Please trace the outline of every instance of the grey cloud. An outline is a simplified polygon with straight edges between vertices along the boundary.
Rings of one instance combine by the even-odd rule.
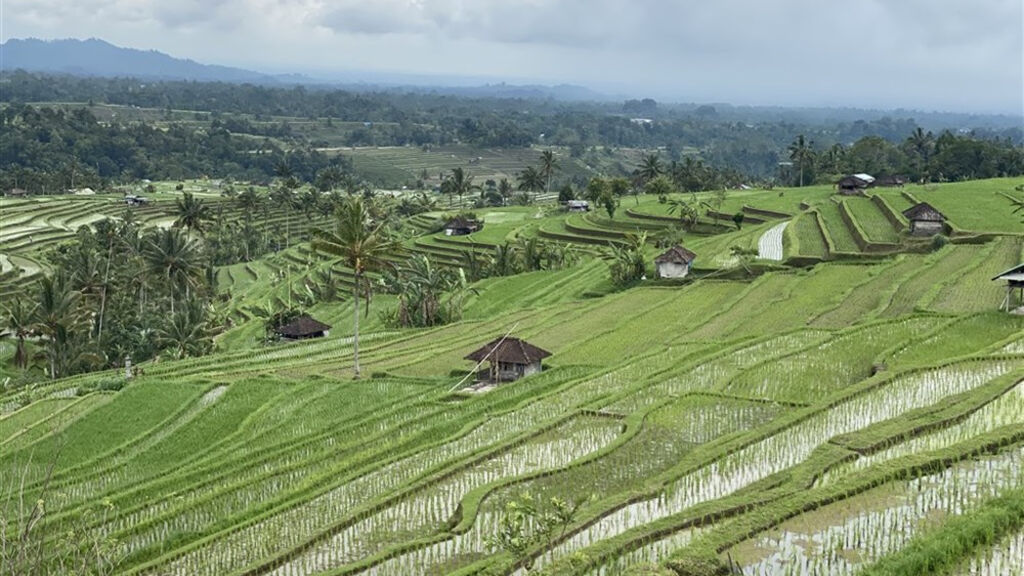
[[[712,99],[753,103],[822,103],[989,109],[1021,112],[1024,87],[1024,45],[1021,0],[202,0],[4,0],[5,33],[17,36],[19,29],[48,37],[97,36],[215,63],[299,69],[313,62],[322,67],[355,67],[442,75],[452,74],[590,84],[683,99]]]

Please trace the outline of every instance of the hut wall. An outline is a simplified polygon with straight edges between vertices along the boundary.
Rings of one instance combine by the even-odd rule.
[[[686,277],[690,270],[690,266],[686,264],[669,262],[661,262],[657,264],[657,270],[659,278],[681,278]]]
[[[925,235],[934,235],[943,232],[944,227],[942,222],[926,221],[911,221],[910,230],[911,234],[924,236]]]

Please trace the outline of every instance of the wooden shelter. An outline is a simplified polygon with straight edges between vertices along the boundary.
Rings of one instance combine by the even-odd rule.
[[[518,338],[512,337],[499,337],[466,356],[466,359],[481,363],[485,361],[489,361],[489,368],[487,374],[488,379],[493,382],[512,381],[542,371],[542,359],[549,357],[551,353]]]
[[[908,220],[910,224],[909,232],[913,235],[934,235],[944,231],[946,218],[943,214],[926,202],[921,202],[904,211],[903,214]]]
[[[445,232],[446,236],[456,236],[467,235],[476,232],[482,228],[482,223],[477,220],[465,218],[460,216],[452,219],[447,222],[445,226]]]
[[[329,335],[329,331],[331,326],[320,322],[307,315],[304,315],[297,318],[288,323],[278,327],[273,331],[283,339],[288,340],[299,340],[324,337]]]
[[[1001,273],[992,279],[994,281],[1006,281],[1006,295],[1000,307],[1001,310],[1010,311],[1014,309],[1013,296],[1014,289],[1018,291],[1017,305],[1020,307],[1016,309],[1018,313],[1024,313],[1024,262]]]
[[[869,176],[861,174],[849,175],[842,177],[837,183],[839,194],[852,196],[859,195],[864,195],[864,190],[875,180]]]
[[[586,212],[590,211],[589,201],[583,200],[569,200],[566,204],[566,210],[569,212]]]
[[[23,197],[27,195],[27,191],[25,189],[17,188],[12,188],[7,190],[5,194],[6,197]]]
[[[899,175],[879,175],[873,184],[876,187],[896,187],[903,188],[907,181],[906,176]]]
[[[679,245],[675,245],[654,259],[659,278],[682,278],[687,276],[696,257],[695,253]]]

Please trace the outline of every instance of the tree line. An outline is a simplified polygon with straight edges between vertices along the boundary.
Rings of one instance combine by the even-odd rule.
[[[192,82],[146,82],[130,79],[80,78],[13,71],[3,74],[4,86],[0,99],[16,109],[23,102],[88,102],[196,112],[187,127],[169,119],[169,125],[187,133],[168,132],[167,137],[180,142],[174,147],[153,147],[154,133],[135,137],[144,147],[128,168],[114,156],[109,164],[100,158],[80,159],[85,168],[106,177],[126,171],[150,178],[180,177],[204,173],[219,176],[247,174],[249,180],[271,174],[283,146],[309,156],[307,168],[296,167],[308,180],[314,177],[321,159],[309,150],[323,144],[323,133],[352,146],[430,146],[460,143],[488,147],[561,146],[578,158],[590,151],[618,147],[663,149],[667,160],[680,162],[694,153],[716,169],[731,169],[756,179],[779,177],[779,162],[790,161],[789,145],[802,134],[820,153],[838,146],[859,154],[855,143],[862,143],[865,157],[879,147],[874,138],[900,149],[905,138],[920,126],[910,117],[847,121],[823,117],[802,123],[791,122],[788,115],[763,112],[756,121],[741,122],[708,106],[692,109],[643,101],[639,104],[568,102],[541,99],[452,97],[444,94],[391,92],[362,93],[328,88],[278,87]],[[1006,128],[981,128],[948,136],[958,141],[971,141],[984,153],[1020,149],[1024,133],[1019,126]],[[943,172],[950,178],[999,170],[966,162],[968,152],[952,154],[945,161],[966,164]],[[68,155],[49,154],[57,166],[40,167],[26,157],[15,165],[50,171],[68,163]],[[314,121],[321,126],[310,133],[292,129],[281,117]],[[105,128],[113,131],[118,123],[110,122]],[[49,148],[49,140],[42,139],[41,148]],[[650,114],[638,121],[632,114]],[[46,125],[35,133],[52,131]],[[18,136],[14,130],[4,140]],[[201,161],[212,154],[216,159]]]

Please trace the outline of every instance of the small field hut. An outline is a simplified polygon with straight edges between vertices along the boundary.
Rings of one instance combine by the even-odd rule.
[[[946,218],[943,214],[926,202],[921,202],[904,211],[903,214],[910,223],[909,234],[922,236],[939,234],[944,231]]]
[[[1001,310],[1009,311],[1013,310],[1017,313],[1024,314],[1024,263],[1023,263],[1007,270],[993,278],[993,281],[1006,281],[1006,295],[1000,307]],[[1014,299],[1014,290],[1018,290],[1018,294],[1015,304]]]
[[[463,217],[457,217],[448,221],[445,226],[445,232],[446,236],[458,236],[471,234],[481,229],[483,224],[480,221]]]
[[[679,245],[675,245],[654,259],[659,278],[682,278],[687,276],[696,257],[695,253]]]
[[[874,185],[876,187],[894,187],[903,188],[907,180],[905,176],[899,175],[881,175],[875,180]]]
[[[864,195],[864,191],[875,179],[866,174],[846,175],[837,182],[838,194],[850,196]]]
[[[512,337],[499,337],[466,356],[466,359],[479,363],[489,361],[489,366],[486,377],[492,382],[513,381],[532,374],[539,373],[542,369],[542,359],[549,357],[551,353],[518,338]]]
[[[585,200],[569,200],[566,204],[566,208],[568,212],[588,212],[590,209],[589,202]]]
[[[299,340],[324,337],[329,335],[329,331],[331,326],[318,321],[307,315],[297,318],[275,329],[276,334],[285,340]]]

